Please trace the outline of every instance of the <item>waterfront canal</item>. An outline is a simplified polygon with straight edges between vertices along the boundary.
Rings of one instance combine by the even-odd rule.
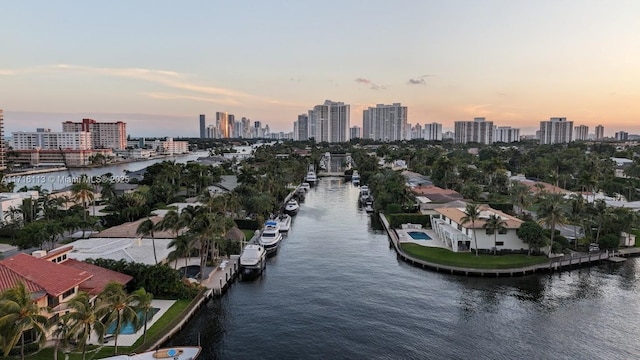
[[[170,341],[169,345],[195,345],[199,340],[203,348],[202,359],[624,359],[640,357],[640,348],[636,336],[640,331],[639,267],[636,258],[619,265],[607,265],[560,274],[496,279],[459,277],[422,270],[397,260],[385,234],[371,230],[368,215],[357,206],[358,189],[338,178],[321,178],[317,187],[311,190],[277,256],[269,261],[265,276],[257,281],[234,284],[223,298],[211,300],[178,335]]]

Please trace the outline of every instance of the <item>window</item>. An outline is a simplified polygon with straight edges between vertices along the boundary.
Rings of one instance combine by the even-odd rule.
[[[63,299],[68,297],[74,294],[76,290],[75,287],[71,289],[70,289],[63,293]]]
[[[496,241],[496,246],[502,246],[504,245],[504,241]]]
[[[502,228],[501,230],[500,228],[498,234],[507,234],[507,230],[506,228]]]
[[[488,229],[487,227],[486,232],[486,234],[489,235],[493,235],[494,233],[493,229]]]

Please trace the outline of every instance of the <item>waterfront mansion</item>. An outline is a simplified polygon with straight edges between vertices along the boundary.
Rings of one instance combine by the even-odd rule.
[[[477,240],[477,246],[479,250],[492,250],[495,245],[498,251],[502,250],[523,251],[528,249],[528,245],[517,236],[516,232],[523,222],[523,221],[500,211],[491,208],[485,205],[480,207],[480,215],[479,219],[475,221],[475,225],[470,222],[464,224],[462,219],[466,216],[464,208],[453,207],[435,208],[436,215],[432,215],[431,221],[432,229],[443,243],[450,249],[455,252],[475,250],[473,235],[474,229]],[[501,218],[504,222],[504,230],[498,231],[496,238],[491,230],[485,229],[484,225],[491,215],[495,215]]]

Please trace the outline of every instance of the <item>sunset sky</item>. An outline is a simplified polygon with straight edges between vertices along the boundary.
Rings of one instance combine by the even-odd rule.
[[[566,117],[577,125],[604,125],[607,137],[617,131],[640,132],[640,1],[424,1],[310,1],[5,1],[1,7],[0,36],[0,106],[5,112],[5,132],[46,127],[61,131],[60,122],[88,117],[101,121],[126,121],[132,136],[198,136],[198,114],[206,114],[210,124],[218,110],[270,124],[272,130],[289,132],[297,115],[328,99],[351,104],[351,125],[362,126],[362,109],[376,104],[400,102],[409,107],[409,123],[437,122],[452,130],[454,121],[485,117],[496,125],[520,127],[523,134],[533,134],[541,121],[554,117]]]

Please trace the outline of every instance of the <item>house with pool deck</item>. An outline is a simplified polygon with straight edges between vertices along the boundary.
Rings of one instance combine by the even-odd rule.
[[[473,238],[473,231],[475,230],[478,249],[490,251],[495,247],[498,250],[524,251],[528,249],[528,245],[519,238],[516,233],[523,221],[498,210],[493,209],[485,205],[480,207],[480,218],[475,223],[475,227],[470,221],[462,225],[462,219],[466,216],[464,208],[454,207],[440,208],[434,209],[437,214],[431,217],[431,224],[433,233],[445,247],[455,252],[459,252],[475,250],[475,246]],[[491,215],[495,215],[501,218],[504,222],[505,229],[498,232],[496,239],[493,232],[483,227]]]

